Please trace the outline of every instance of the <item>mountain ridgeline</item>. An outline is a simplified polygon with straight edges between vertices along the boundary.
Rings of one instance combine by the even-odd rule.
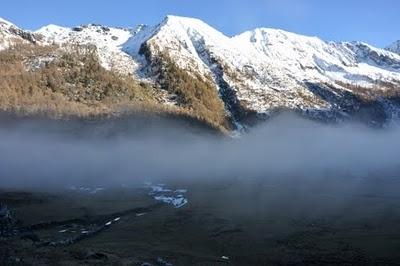
[[[260,28],[230,38],[198,19],[168,16],[159,24],[154,26],[139,25],[135,28],[115,28],[92,24],[68,28],[52,25],[45,26],[34,32],[21,29],[10,22],[0,18],[0,107],[2,111],[27,115],[44,115],[56,118],[75,117],[119,116],[134,113],[146,113],[179,116],[202,123],[207,126],[223,132],[246,128],[279,113],[289,111],[311,119],[332,123],[354,120],[373,126],[383,126],[400,120],[400,43],[396,42],[385,49],[377,48],[362,42],[327,42],[315,37],[304,36],[276,29]]]

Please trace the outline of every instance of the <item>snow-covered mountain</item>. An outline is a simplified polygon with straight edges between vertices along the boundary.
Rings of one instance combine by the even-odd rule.
[[[15,39],[39,41],[40,45],[50,44],[69,45],[73,44],[96,45],[102,65],[106,68],[132,75],[139,79],[152,80],[155,84],[160,83],[164,68],[161,63],[167,60],[196,79],[204,80],[213,84],[225,105],[226,111],[234,121],[244,123],[248,115],[267,116],[277,110],[289,109],[317,118],[340,120],[358,112],[366,106],[378,109],[385,114],[385,118],[397,117],[398,103],[392,92],[400,89],[400,48],[398,42],[385,49],[377,48],[362,42],[327,42],[317,37],[305,36],[276,29],[260,28],[231,37],[227,36],[198,19],[172,16],[167,16],[160,24],[153,26],[140,25],[133,29],[113,28],[93,24],[71,28],[48,25],[32,33],[20,30],[11,23],[0,20],[0,36],[5,36],[0,41],[0,49],[8,47]]]
[[[34,43],[37,41],[34,35],[34,34],[31,33],[27,31],[22,30],[12,23],[4,19],[0,18],[0,50],[5,49],[17,43]]]
[[[292,109],[323,116],[330,115],[334,108],[336,114],[355,111],[363,103],[354,97],[353,104],[339,100],[341,94],[345,95],[353,86],[365,90],[376,90],[377,84],[384,84],[398,88],[400,83],[400,55],[360,42],[346,42],[342,43],[326,42],[316,37],[309,37],[274,29],[261,28],[232,37],[228,37],[197,19],[168,16],[161,24],[150,30],[146,29],[147,37],[140,36],[140,40],[152,56],[147,55],[149,63],[165,52],[180,67],[189,72],[212,78],[230,112],[234,115],[237,108],[260,114],[268,114],[275,109]],[[126,51],[135,57],[138,52],[137,48]],[[135,43],[134,47],[138,47],[135,36],[126,44]],[[378,85],[383,89],[383,85]]]

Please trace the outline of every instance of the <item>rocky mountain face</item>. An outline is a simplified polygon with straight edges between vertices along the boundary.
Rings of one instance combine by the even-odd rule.
[[[400,54],[400,40],[398,40],[387,47],[386,50],[399,54]]]
[[[202,119],[229,129],[240,129],[282,111],[292,111],[313,119],[331,122],[337,122],[353,119],[380,126],[397,120],[400,116],[400,64],[399,43],[395,43],[386,49],[377,48],[362,42],[327,42],[315,37],[304,36],[276,29],[260,28],[231,37],[225,35],[198,19],[168,16],[159,24],[154,26],[141,25],[131,29],[115,28],[92,24],[73,28],[66,28],[53,25],[46,26],[34,32],[23,31],[11,23],[0,20],[0,48],[5,49],[15,42],[29,42],[42,46],[56,44],[62,48],[74,45],[95,46],[101,65],[106,69],[125,75],[129,75],[138,80],[151,83],[163,95],[160,104],[179,107]]]
[[[37,38],[38,37],[36,34],[26,31],[23,30],[19,28],[10,22],[0,18],[0,49],[4,49],[8,48],[13,45],[19,43],[35,43],[38,41]]]

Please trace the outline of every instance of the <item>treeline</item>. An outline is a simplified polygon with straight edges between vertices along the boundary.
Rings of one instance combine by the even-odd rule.
[[[18,45],[0,52],[0,108],[7,111],[12,111],[32,113],[46,113],[53,116],[58,116],[76,115],[83,116],[109,113],[115,111],[120,107],[137,109],[146,106],[156,106],[156,101],[151,88],[147,84],[139,83],[130,77],[121,75],[105,69],[100,65],[95,48],[87,46],[72,46],[68,49],[60,49],[56,46]]]
[[[375,101],[380,98],[393,99],[400,99],[400,84],[395,82],[391,82],[377,81],[375,83],[372,87],[366,87],[343,82],[339,81],[336,81],[336,84],[350,91],[360,98],[359,99],[367,103]]]

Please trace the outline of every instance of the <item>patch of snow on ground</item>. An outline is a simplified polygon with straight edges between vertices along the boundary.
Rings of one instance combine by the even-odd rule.
[[[152,196],[155,200],[163,202],[167,204],[173,205],[176,208],[180,208],[187,204],[188,202],[187,198],[184,197],[184,194],[187,193],[187,189],[179,189],[173,190],[168,188],[167,189],[165,184],[158,184],[154,185],[150,182],[146,182],[145,187],[150,189],[149,195]]]
[[[72,186],[68,189],[78,192],[92,194],[97,194],[97,193],[102,191],[106,189],[102,187],[93,187],[95,188],[90,187],[80,186],[81,187]]]

